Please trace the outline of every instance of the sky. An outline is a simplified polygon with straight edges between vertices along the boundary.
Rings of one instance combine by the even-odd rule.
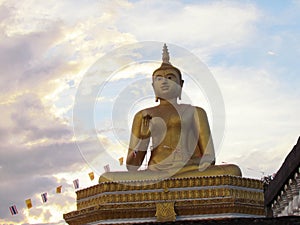
[[[216,150],[217,164],[232,163],[239,165],[244,177],[259,179],[264,176],[276,173],[286,156],[297,142],[300,128],[300,88],[300,65],[298,61],[300,53],[300,1],[260,0],[254,1],[158,1],[92,0],[34,1],[0,0],[0,116],[0,224],[65,224],[61,214],[76,210],[76,195],[72,180],[79,179],[81,189],[97,184],[97,176],[104,172],[103,166],[109,163],[112,170],[125,170],[124,166],[118,165],[117,159],[126,155],[126,151],[132,118],[137,110],[155,103],[151,85],[151,74],[160,64],[161,51],[158,47],[164,43],[168,45],[172,63],[184,71],[185,84],[182,102],[186,101],[204,108],[207,112],[217,146]],[[196,72],[205,73],[204,79],[212,89],[197,85],[197,78],[191,76],[190,68],[181,68],[180,65],[194,65]],[[148,59],[134,51],[134,47],[148,45],[153,49]],[[213,126],[218,120],[213,112],[221,112],[222,135],[218,135],[218,129]],[[19,214],[11,215],[8,208],[15,204]],[[41,195],[44,191],[48,193],[48,202],[42,204]],[[28,210],[24,202],[30,197],[33,207]],[[80,97],[90,93],[94,98],[82,101]],[[62,185],[62,194],[55,194],[55,188]],[[88,175],[93,170],[96,179],[91,182]],[[195,56],[197,64],[187,64]],[[217,95],[218,105],[213,102]]]

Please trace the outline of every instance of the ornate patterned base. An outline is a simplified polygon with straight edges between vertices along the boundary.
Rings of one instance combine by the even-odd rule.
[[[77,192],[77,211],[64,214],[64,218],[69,225],[90,224],[109,224],[128,223],[152,221],[169,221],[190,219],[238,217],[260,217],[264,216],[264,205],[263,186],[262,181],[232,176],[217,176],[213,177],[172,178],[164,180],[158,180],[123,182],[105,182]]]

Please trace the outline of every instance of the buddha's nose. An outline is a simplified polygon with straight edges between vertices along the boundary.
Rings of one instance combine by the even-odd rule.
[[[163,83],[168,83],[168,79],[167,78],[163,78],[162,84]]]

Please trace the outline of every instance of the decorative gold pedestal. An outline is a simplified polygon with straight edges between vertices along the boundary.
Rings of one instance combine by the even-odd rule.
[[[162,222],[175,221],[176,219],[176,214],[174,210],[174,201],[172,202],[157,202],[156,205],[156,212],[155,216],[157,217],[157,221]]]
[[[215,218],[238,217],[264,217],[264,204],[263,185],[260,180],[249,179],[240,177],[230,176],[215,176],[212,177],[172,178],[164,180],[160,180],[112,182],[105,182],[77,192],[77,210],[63,215],[66,222],[71,225],[88,224],[107,224],[130,223],[158,221],[166,221],[183,220]]]

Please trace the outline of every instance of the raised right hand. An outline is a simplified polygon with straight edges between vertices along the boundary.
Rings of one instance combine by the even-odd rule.
[[[141,128],[141,138],[146,138],[150,137],[151,132],[150,129],[150,121],[152,118],[152,116],[150,114],[146,113],[144,115],[143,113]]]

